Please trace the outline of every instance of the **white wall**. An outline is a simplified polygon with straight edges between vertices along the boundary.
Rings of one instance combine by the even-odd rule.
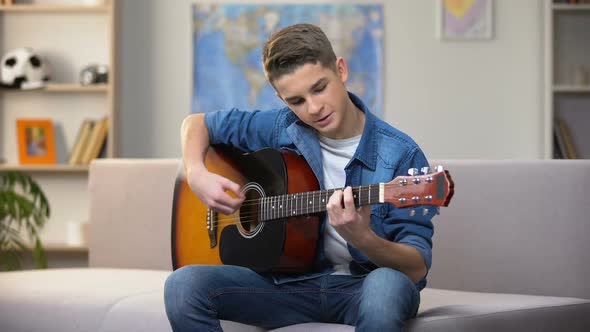
[[[543,94],[542,77],[543,25],[542,2],[537,0],[496,0],[494,8],[494,39],[490,41],[460,42],[440,41],[435,38],[435,0],[390,0],[383,1],[385,10],[386,48],[385,119],[415,138],[430,158],[525,159],[543,157]],[[191,5],[194,1],[121,0],[121,7],[119,60],[121,120],[121,157],[180,157],[179,129],[182,119],[189,114],[192,82]],[[286,1],[257,0],[258,3],[281,3]],[[355,3],[373,3],[380,1],[366,1]]]

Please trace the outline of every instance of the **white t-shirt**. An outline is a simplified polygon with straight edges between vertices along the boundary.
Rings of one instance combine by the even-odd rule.
[[[354,154],[361,139],[361,135],[346,139],[332,139],[319,135],[319,139],[322,156],[324,183],[325,189],[344,188],[346,177],[344,169]],[[350,274],[348,264],[352,259],[347,247],[347,243],[328,222],[324,234],[324,252],[327,258],[331,261],[335,268],[335,274]]]

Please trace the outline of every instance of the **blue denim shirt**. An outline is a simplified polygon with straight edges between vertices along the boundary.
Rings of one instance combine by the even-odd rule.
[[[243,111],[236,109],[207,113],[204,119],[209,132],[210,143],[230,145],[248,152],[255,151],[266,147],[291,150],[303,156],[315,174],[322,188],[323,178],[321,152],[316,131],[302,122],[289,108],[262,111]],[[370,112],[361,100],[353,94],[348,94],[355,105],[365,113],[365,126],[357,149],[353,157],[345,168],[346,178],[346,186],[356,186],[388,182],[400,175],[407,175],[407,169],[428,166],[427,160],[420,148],[410,137],[380,119]],[[373,205],[371,212],[371,227],[376,234],[383,238],[415,247],[422,255],[428,270],[431,266],[433,225],[431,219],[436,212],[435,208],[430,207],[427,214],[420,213],[410,214],[411,208],[397,208],[389,203]],[[320,240],[317,261],[318,270],[309,274],[295,275],[273,275],[276,283],[307,279],[331,273],[333,268],[324,255],[323,242]],[[377,267],[360,251],[349,245],[348,248],[353,260],[350,265],[352,275],[364,275]],[[427,281],[423,279],[415,285],[420,290],[425,287]],[[321,227],[322,234],[325,228],[325,217]]]

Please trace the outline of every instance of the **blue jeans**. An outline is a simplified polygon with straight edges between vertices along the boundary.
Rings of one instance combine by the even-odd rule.
[[[277,285],[270,278],[243,267],[225,265],[225,266],[190,265],[176,270],[168,278],[165,285],[165,304],[168,318],[174,331],[222,331],[219,320],[229,320],[270,329],[299,323],[314,322],[338,323],[356,326],[356,331],[401,331],[404,321],[416,316],[420,300],[419,292],[409,278],[401,272],[388,268],[379,268],[364,276],[327,275],[307,280]]]

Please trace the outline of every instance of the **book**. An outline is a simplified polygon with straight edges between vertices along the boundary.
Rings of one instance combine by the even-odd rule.
[[[68,164],[71,165],[76,165],[81,164],[82,155],[88,142],[92,128],[94,125],[94,121],[90,119],[85,119],[79,129],[79,130],[72,149],[69,157]]]
[[[557,125],[553,125],[553,158],[556,159],[565,159],[565,156],[563,143],[560,135],[558,131],[559,130]]]
[[[555,121],[557,141],[561,152],[564,158],[569,159],[577,159],[577,152],[573,143],[572,137],[568,127],[564,120],[558,117],[553,121]]]
[[[86,147],[82,156],[81,163],[84,164],[88,164],[94,159],[98,157],[100,153],[102,147],[106,141],[106,137],[108,132],[109,122],[109,117],[105,117],[100,120],[96,120],[89,137],[88,145]]]

